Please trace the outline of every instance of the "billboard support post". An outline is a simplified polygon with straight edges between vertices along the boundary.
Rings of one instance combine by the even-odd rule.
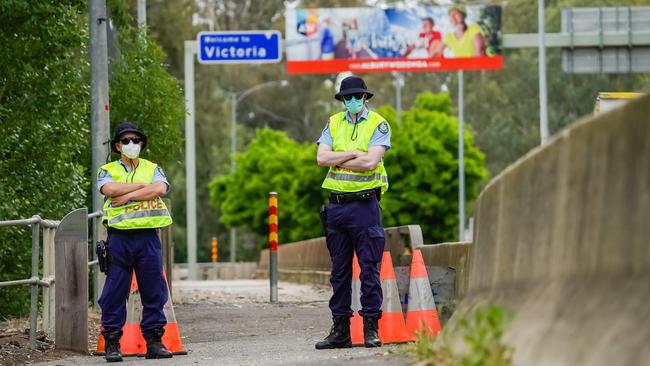
[[[544,5],[544,0],[538,0],[538,27],[539,47],[538,45],[539,53],[538,57],[539,73],[539,91],[540,113],[540,134],[541,144],[545,143],[549,136],[548,119],[548,114],[547,110],[548,106],[547,99],[546,61],[545,42]]]
[[[458,196],[459,204],[459,241],[464,241],[465,205],[465,184],[464,161],[464,73],[461,69],[458,73],[458,175],[459,197]]]
[[[397,113],[397,122],[401,124],[402,118],[402,96],[401,92],[404,85],[404,77],[401,73],[397,72],[393,72],[394,83],[396,90],[396,104],[395,102]]]

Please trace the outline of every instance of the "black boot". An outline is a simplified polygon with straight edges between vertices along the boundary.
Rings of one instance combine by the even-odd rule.
[[[315,345],[315,349],[324,349],[347,348],[352,347],[350,332],[350,318],[346,316],[333,316],[333,324],[329,334],[323,341],[319,342]]]
[[[146,346],[147,350],[145,358],[150,359],[170,358],[174,355],[166,349],[161,340],[164,333],[164,329],[161,328],[152,330],[148,337],[145,337],[147,342]]]
[[[373,318],[363,317],[364,335],[364,343],[365,347],[381,347],[382,344],[378,336],[378,318]]]
[[[122,355],[120,351],[120,339],[122,335],[122,331],[106,332],[102,332],[103,336],[105,340],[105,359],[109,362],[122,362],[123,360]]]

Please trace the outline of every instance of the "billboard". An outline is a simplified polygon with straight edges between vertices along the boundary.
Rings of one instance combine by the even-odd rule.
[[[286,25],[285,42],[288,73],[336,73],[341,72],[436,71],[499,69],[503,67],[501,40],[501,8],[497,6],[475,6],[410,7],[400,8],[332,8],[290,9],[286,11]]]

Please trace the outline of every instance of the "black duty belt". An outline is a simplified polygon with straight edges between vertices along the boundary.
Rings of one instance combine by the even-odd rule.
[[[356,201],[370,200],[371,199],[376,198],[380,201],[381,193],[381,188],[376,188],[378,189],[367,190],[356,192],[331,192],[329,197],[330,203],[334,203],[341,204]]]
[[[157,233],[157,229],[150,228],[142,229],[133,229],[121,230],[110,227],[106,229],[109,234],[117,234],[119,235],[132,234]]]

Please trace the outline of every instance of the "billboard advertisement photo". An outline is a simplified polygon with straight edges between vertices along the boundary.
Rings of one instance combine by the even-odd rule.
[[[288,73],[336,73],[344,71],[362,72],[413,71],[441,71],[499,69],[503,67],[501,40],[501,7],[476,5],[472,6],[451,6],[396,8],[332,8],[290,9],[286,11],[286,50]]]

